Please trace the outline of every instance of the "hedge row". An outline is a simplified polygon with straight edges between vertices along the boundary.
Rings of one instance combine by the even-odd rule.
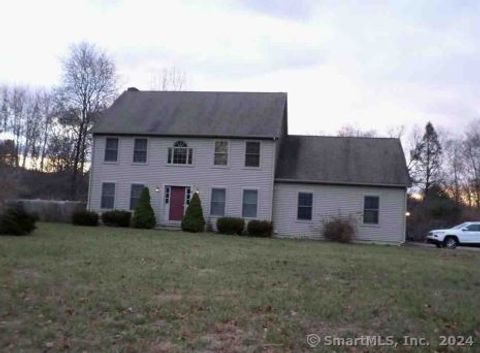
[[[243,235],[245,226],[245,221],[243,218],[227,217],[222,217],[217,220],[217,231],[222,234]],[[261,237],[270,237],[273,232],[273,226],[272,222],[266,221],[254,220],[250,220],[247,225],[247,235]]]
[[[155,215],[150,203],[150,197],[148,188],[144,188],[141,193],[141,194],[132,218],[132,213],[128,211],[115,210],[103,212],[101,216],[102,223],[107,226],[122,227],[127,227],[144,228],[149,229],[155,227],[156,223]],[[83,210],[72,213],[72,223],[76,225],[91,226],[98,226],[99,217],[97,213],[91,211]]]
[[[103,224],[107,226],[120,227],[129,227],[130,225],[132,216],[131,212],[119,210],[111,210],[113,211],[108,211],[101,214],[101,219]],[[99,222],[99,215],[95,212],[83,210],[73,213],[72,218],[72,222],[74,225],[91,226],[97,226]]]

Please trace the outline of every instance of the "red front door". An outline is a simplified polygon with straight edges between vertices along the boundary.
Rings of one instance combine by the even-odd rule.
[[[170,208],[169,215],[169,219],[175,221],[182,221],[184,213],[185,195],[185,187],[171,186]]]

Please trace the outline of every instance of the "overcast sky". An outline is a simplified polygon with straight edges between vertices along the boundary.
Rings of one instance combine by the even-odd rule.
[[[71,43],[87,40],[101,46],[115,59],[122,79],[122,89],[131,86],[149,90],[153,76],[165,67],[175,66],[187,73],[189,90],[277,91],[289,92],[289,130],[293,133],[335,133],[342,125],[350,124],[366,130],[376,129],[382,132],[393,126],[418,124],[423,126],[429,119],[436,125],[451,129],[480,117],[480,1],[446,0],[377,1],[267,0],[178,0],[174,1],[108,0],[103,1],[57,0],[30,1],[17,0],[0,2],[0,82],[36,85],[52,85],[59,81],[60,68],[59,59],[66,54]]]

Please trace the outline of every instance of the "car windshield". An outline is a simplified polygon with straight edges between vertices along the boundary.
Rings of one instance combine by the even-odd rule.
[[[468,225],[468,223],[464,223],[460,224],[456,226],[452,227],[452,229],[460,229]]]

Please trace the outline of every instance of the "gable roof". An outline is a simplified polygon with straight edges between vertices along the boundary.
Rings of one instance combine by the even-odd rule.
[[[286,107],[287,97],[286,93],[221,92],[155,91],[141,91],[130,89],[122,94],[99,118],[93,129],[93,134],[134,134],[168,136],[242,137],[253,138],[278,138],[282,133],[283,118],[286,113]]]
[[[276,173],[276,181],[295,182],[308,182],[317,183],[362,185],[406,187],[410,184],[403,151],[399,140],[392,138],[333,137],[327,136],[308,136],[290,135],[283,138]]]

